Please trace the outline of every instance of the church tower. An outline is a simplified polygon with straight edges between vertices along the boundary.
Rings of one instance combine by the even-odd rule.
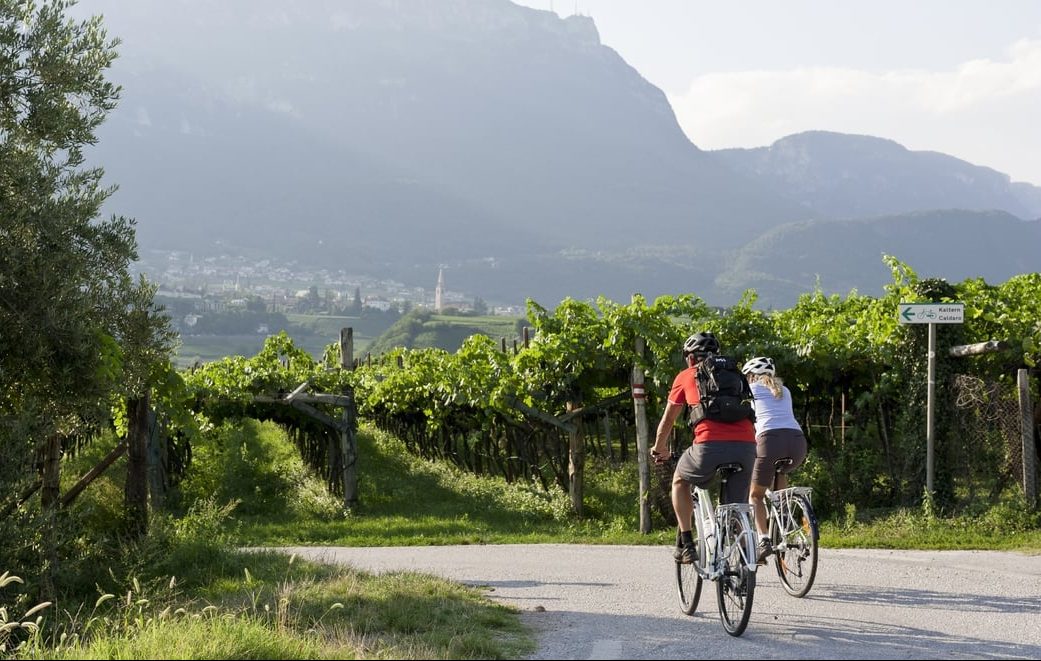
[[[435,291],[435,297],[434,306],[435,312],[442,313],[443,305],[444,284],[443,269],[439,268],[439,272],[437,284]]]

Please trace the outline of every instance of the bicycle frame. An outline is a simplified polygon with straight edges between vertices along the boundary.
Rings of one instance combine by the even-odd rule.
[[[807,514],[815,518],[812,509],[812,487],[791,487],[777,491],[767,491],[766,497],[771,539],[776,539],[775,530],[779,535],[781,542],[776,548],[781,551],[787,548],[787,536],[795,530],[795,523],[793,519],[792,506],[795,496],[803,496],[811,507]]]
[[[724,569],[723,559],[729,554],[730,548],[724,547],[724,537],[719,531],[728,529],[732,520],[736,518],[740,521],[741,536],[734,543],[739,544],[743,563],[750,571],[755,572],[757,568],[756,555],[756,538],[752,521],[752,509],[748,503],[734,503],[713,507],[713,501],[709,491],[695,486],[696,515],[702,523],[704,535],[698,537],[699,557],[705,559],[704,566],[699,565],[695,567],[702,579],[716,581],[722,576]]]

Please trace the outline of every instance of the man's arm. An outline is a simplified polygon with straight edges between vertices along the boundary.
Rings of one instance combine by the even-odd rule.
[[[658,426],[656,436],[654,447],[650,452],[657,462],[659,460],[663,461],[667,458],[668,452],[668,442],[676,421],[684,410],[684,405],[668,401]]]

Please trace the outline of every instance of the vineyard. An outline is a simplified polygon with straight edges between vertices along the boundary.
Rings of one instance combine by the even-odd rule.
[[[563,301],[553,312],[529,301],[530,339],[513,350],[487,336],[472,335],[455,354],[436,349],[398,350],[341,369],[340,345],[331,345],[322,360],[314,360],[284,335],[270,338],[263,351],[251,358],[228,358],[179,375],[190,409],[176,414],[213,423],[235,415],[271,419],[286,427],[315,470],[323,471],[331,488],[341,494],[333,429],[298,409],[259,402],[258,398],[281,397],[304,384],[314,392],[351,394],[359,416],[400,437],[410,450],[426,458],[450,461],[475,472],[534,482],[544,489],[575,490],[587,453],[618,462],[637,459],[630,379],[635,366],[646,374],[650,424],[655,425],[672,378],[681,365],[679,347],[690,332],[707,328],[722,339],[724,352],[742,359],[764,354],[773,356],[796,397],[796,409],[811,444],[811,456],[799,479],[815,488],[825,515],[847,503],[870,508],[918,503],[924,492],[925,327],[899,326],[896,313],[900,301],[962,301],[966,307],[966,323],[940,331],[938,382],[943,394],[936,419],[938,440],[936,502],[945,509],[959,506],[982,493],[992,500],[1019,483],[1022,467],[1018,446],[995,432],[965,430],[974,413],[958,409],[954,383],[969,377],[996,387],[994,398],[1014,401],[1015,370],[1036,365],[1041,337],[1041,275],[1024,275],[994,287],[976,279],[957,284],[919,279],[909,267],[890,259],[894,280],[883,297],[806,295],[791,310],[757,311],[753,292],[734,308],[715,310],[693,295],[662,297],[651,303],[637,296],[629,303]],[[949,347],[997,339],[1005,350],[972,357],[951,357]],[[634,348],[638,337],[646,343],[647,351],[638,356]],[[689,442],[689,433],[677,428],[677,443]],[[333,417],[335,410],[316,403]]]

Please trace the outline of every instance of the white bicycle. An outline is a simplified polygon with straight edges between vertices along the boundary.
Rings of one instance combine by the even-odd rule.
[[[776,569],[784,590],[792,596],[801,598],[808,593],[814,582],[818,561],[819,528],[812,504],[812,487],[793,487],[777,490],[777,475],[793,461],[789,456],[775,461],[775,474],[772,491],[768,490],[765,502],[767,509],[770,536]]]
[[[747,626],[752,607],[756,582],[757,557],[756,550],[757,537],[752,520],[751,506],[747,503],[736,503],[714,506],[711,495],[705,488],[691,487],[694,504],[692,530],[696,530],[696,558],[694,563],[676,563],[676,574],[680,604],[684,613],[692,615],[697,608],[704,579],[716,582],[718,608],[724,629],[732,636],[740,636]],[[722,499],[729,476],[742,470],[740,463],[726,463],[716,468],[720,478],[719,498]]]

